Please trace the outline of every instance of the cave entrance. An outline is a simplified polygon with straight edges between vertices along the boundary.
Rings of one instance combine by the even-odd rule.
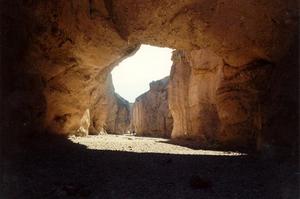
[[[109,134],[129,134],[141,136],[170,138],[173,124],[173,120],[168,105],[168,84],[171,67],[173,63],[171,59],[173,49],[167,48],[163,48],[147,45],[141,45],[138,51],[132,56],[119,63],[111,72],[115,93],[117,112],[114,120],[110,120],[107,122],[107,126],[113,126],[113,128],[109,128]]]
[[[157,47],[148,45],[141,45],[134,55],[124,60],[115,66],[111,73],[114,89],[118,111],[110,110],[113,119],[106,122],[106,126],[113,126],[113,127],[105,129],[106,133],[95,136],[79,137],[72,137],[71,141],[78,144],[85,145],[88,149],[106,151],[121,151],[137,153],[151,153],[197,155],[220,156],[236,156],[245,155],[240,153],[209,150],[200,150],[197,143],[189,141],[182,141],[174,143],[174,141],[170,139],[173,127],[173,119],[169,108],[168,97],[168,89],[170,72],[173,64],[172,57],[174,49]]]
[[[146,45],[141,45],[138,51],[132,56],[126,59],[117,65],[111,72],[115,91],[117,93],[122,97],[131,103],[134,103],[136,98],[150,89],[149,85],[151,81],[156,81],[162,79],[167,76],[169,76],[172,64],[171,58],[173,49],[167,48],[163,48],[154,46]]]

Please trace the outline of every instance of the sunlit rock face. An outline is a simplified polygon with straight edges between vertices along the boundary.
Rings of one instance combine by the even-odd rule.
[[[124,99],[120,96],[114,92],[114,89],[112,81],[112,77],[110,73],[105,76],[103,74],[101,82],[101,88],[99,85],[98,89],[102,89],[94,92],[103,94],[98,99],[96,103],[91,111],[92,114],[91,119],[91,124],[89,130],[89,134],[95,135],[100,134],[107,133],[118,134],[122,134],[126,133],[129,129],[130,121],[130,111],[129,102]]]
[[[169,110],[168,97],[168,87],[169,77],[165,77],[167,78],[150,83],[150,90],[137,98],[133,105],[132,111],[131,126],[131,131],[136,133],[137,135],[142,136],[165,137],[170,137],[172,130],[173,124],[173,120],[171,114]]]
[[[106,122],[105,129],[107,133],[114,134],[123,134],[128,133],[130,124],[130,109],[129,102],[117,94],[115,94],[114,97],[113,105],[110,109],[108,113],[109,116]]]
[[[170,78],[169,93],[169,101],[171,113],[174,118],[174,127],[172,133],[172,138],[187,138],[196,139],[205,142],[216,140],[216,136],[220,129],[220,124],[216,103],[217,74],[218,70],[224,65],[222,59],[212,52],[208,50],[199,50],[197,51],[174,51],[172,58],[174,63],[173,64]]]
[[[216,143],[231,147],[246,148],[254,148],[261,149],[265,147],[270,147],[274,142],[288,143],[282,134],[275,134],[276,131],[270,132],[270,127],[274,129],[273,125],[282,130],[284,126],[273,122],[270,118],[278,120],[280,116],[278,113],[284,110],[288,110],[290,106],[278,99],[278,93],[290,93],[295,88],[288,88],[284,87],[287,91],[282,91],[285,82],[278,78],[276,83],[273,74],[278,74],[281,67],[264,60],[257,60],[245,65],[239,66],[231,66],[223,61],[223,59],[211,51],[206,49],[201,50],[187,51],[176,50],[172,55],[173,64],[170,78],[169,89],[169,104],[172,115],[174,119],[174,125],[172,133],[172,138],[184,138],[193,139],[205,144],[211,144]],[[291,72],[281,70],[281,76],[288,77],[293,81],[294,78]],[[296,106],[297,105],[293,102],[297,97],[288,96],[287,100]],[[293,132],[288,134],[293,138],[297,135],[292,136]],[[296,122],[287,121],[287,122],[296,124]],[[283,104],[288,107],[283,108]]]
[[[106,109],[107,87],[106,79],[114,64],[124,58],[137,48],[135,44],[128,44],[117,32],[110,16],[103,1],[33,1],[1,1],[1,10],[3,10],[2,29],[6,31],[3,35],[5,37],[1,52],[4,57],[1,67],[6,67],[2,85],[9,86],[8,78],[14,76],[18,81],[14,87],[3,96],[9,100],[15,91],[17,96],[22,97],[29,103],[27,110],[32,113],[20,122],[28,124],[36,120],[41,124],[43,128],[52,133],[65,135],[76,134],[80,128],[80,124],[85,112],[89,109],[92,116],[95,109]],[[41,107],[41,110],[34,111],[31,107]],[[27,84],[28,91],[23,91]],[[28,98],[27,96],[35,96],[35,102],[33,97]],[[6,39],[10,39],[10,43]]]

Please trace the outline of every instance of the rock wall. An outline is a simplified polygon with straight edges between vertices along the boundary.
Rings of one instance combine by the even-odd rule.
[[[276,142],[286,146],[288,142],[284,135],[280,134],[270,136],[270,132],[269,128],[274,125],[283,132],[285,127],[282,125],[267,123],[271,121],[270,117],[279,119],[277,114],[282,111],[283,101],[271,102],[275,99],[279,101],[277,93],[290,93],[295,87],[288,88],[280,86],[285,84],[286,79],[275,78],[274,74],[278,73],[278,66],[264,60],[259,60],[238,67],[229,65],[220,57],[211,51],[204,49],[203,50],[185,51],[178,50],[173,53],[173,64],[170,78],[169,93],[169,98],[170,110],[174,119],[174,127],[172,133],[172,138],[187,138],[200,141],[202,144],[217,143],[227,146],[242,148],[255,148],[259,149],[268,147]],[[282,71],[282,76],[294,78],[291,72],[285,72]],[[294,101],[297,98],[289,96],[286,100]],[[291,102],[296,107],[295,102]]]
[[[92,116],[91,117],[91,124],[89,130],[89,134],[95,135],[100,134],[106,133],[115,134],[122,134],[126,133],[129,129],[130,121],[130,111],[129,102],[124,99],[116,93],[114,91],[113,83],[111,74],[108,74],[103,81],[100,88],[104,89],[100,91],[97,91],[103,95],[99,98],[94,107],[91,111]]]
[[[172,138],[188,138],[200,140],[203,142],[210,140],[216,139],[216,135],[220,128],[220,123],[217,110],[216,103],[217,72],[223,64],[222,59],[209,50],[201,50],[197,51],[175,51],[172,56],[173,64],[170,77],[169,90],[169,100],[170,108],[174,121],[174,127],[172,133]]]
[[[73,134],[86,134],[86,131],[81,132],[81,120],[89,109],[91,115],[97,115],[92,111],[101,109],[106,112],[108,101],[113,95],[110,90],[110,86],[107,78],[114,65],[134,52],[139,46],[135,44],[130,44],[120,37],[115,28],[104,1],[1,1],[2,19],[3,38],[1,54],[3,57],[1,66],[4,72],[2,83],[7,91],[2,96],[5,101],[11,99],[15,92],[18,97],[25,98],[29,105],[20,105],[31,114],[25,114],[20,124],[22,129],[24,122],[28,125],[34,122],[33,129],[37,122],[41,128],[53,133],[66,135]],[[10,78],[18,79],[9,91]],[[9,115],[17,115],[11,106]],[[98,117],[103,118],[109,117],[100,113]],[[20,61],[12,61],[16,55]],[[13,40],[17,37],[19,41]],[[24,90],[26,84],[28,89]]]
[[[135,132],[137,135],[142,136],[165,137],[170,137],[172,131],[173,125],[173,119],[169,110],[168,97],[168,87],[169,77],[156,81],[150,83],[150,90],[137,98],[133,105],[132,112],[131,131]]]
[[[151,1],[128,0],[36,1],[2,0],[0,4],[1,14],[1,79],[1,130],[3,138],[16,136],[47,131],[56,134],[65,135],[86,133],[86,126],[87,111],[94,121],[92,126],[99,132],[108,117],[107,112],[112,94],[109,89],[108,76],[112,68],[123,59],[135,52],[140,43],[169,47],[186,52],[203,49],[211,51],[222,59],[224,64],[223,72],[225,79],[217,82],[217,87],[228,87],[224,85],[234,85],[235,89],[246,90],[251,93],[250,97],[259,96],[240,105],[237,98],[250,99],[239,94],[234,97],[224,97],[229,95],[227,91],[220,89],[220,95],[216,96],[216,102],[211,102],[209,97],[205,97],[210,104],[215,103],[221,123],[222,141],[236,144],[245,135],[245,140],[249,140],[248,135],[256,137],[252,131],[252,119],[246,119],[246,123],[239,123],[246,118],[257,118],[254,123],[261,131],[261,140],[265,140],[272,145],[289,146],[298,140],[298,78],[298,42],[298,0],[265,0],[257,1],[235,0],[230,1],[218,0],[165,0]],[[190,123],[183,132],[196,132],[202,125],[187,121],[176,121],[180,124],[175,127],[176,137],[180,132],[179,127]],[[268,70],[272,67],[268,84],[260,80],[256,81],[256,76]],[[194,96],[188,99],[188,106],[200,103]],[[246,114],[240,110],[244,106],[248,111],[248,107],[256,107]],[[196,90],[202,86],[192,82],[193,87],[185,90]],[[238,122],[243,130],[236,132],[233,127]],[[181,110],[182,118],[192,114]],[[212,79],[203,85],[213,86]],[[254,72],[254,77],[250,71],[259,71],[261,67],[263,72]],[[194,75],[188,78],[195,82]],[[212,74],[204,78],[214,78]],[[188,87],[178,83],[178,87]],[[193,74],[194,68],[187,72]],[[202,109],[195,112],[207,112]],[[212,106],[206,107],[211,112]],[[261,103],[254,106],[251,103]],[[197,114],[188,117],[195,118]],[[232,111],[236,114],[227,114]]]
[[[113,106],[108,113],[109,116],[106,122],[106,125],[105,130],[108,132],[106,133],[115,134],[123,134],[128,133],[128,132],[130,129],[130,109],[129,102],[127,101],[117,94],[115,94],[114,97],[114,104]]]
[[[146,0],[142,3],[138,0],[113,0],[112,5],[116,23],[122,36],[131,42],[140,41],[154,45],[161,46],[167,46],[176,49],[193,50],[207,48],[211,50],[223,58],[228,65],[237,66],[246,65],[254,60],[261,59],[267,60],[273,62],[277,62],[282,59],[294,41],[295,37],[294,33],[298,31],[298,0],[264,0],[258,1],[236,0],[229,1],[223,0],[160,0],[156,1]]]

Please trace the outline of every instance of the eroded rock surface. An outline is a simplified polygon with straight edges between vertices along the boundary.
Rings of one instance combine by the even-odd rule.
[[[215,139],[216,135],[220,128],[220,123],[217,110],[216,103],[217,71],[222,67],[223,63],[222,59],[209,50],[201,50],[197,51],[192,51],[188,52],[180,51],[175,51],[172,58],[173,62],[169,86],[169,101],[171,113],[174,118],[174,126],[172,134],[172,138],[184,138],[199,139],[203,141]]]
[[[137,98],[133,105],[132,112],[131,131],[134,131],[137,135],[142,136],[165,137],[170,137],[172,131],[173,125],[173,120],[171,114],[169,110],[168,97],[168,87],[169,77],[164,78],[164,79],[156,81],[150,83],[150,90]]]
[[[169,100],[170,108],[174,121],[174,127],[172,133],[172,138],[187,138],[197,140],[204,144],[215,143],[242,148],[252,147],[254,148],[269,147],[272,142],[282,140],[283,135],[273,135],[272,139],[267,138],[270,126],[267,126],[268,118],[273,117],[274,113],[282,111],[281,102],[275,106],[276,102],[272,104],[273,110],[269,110],[271,97],[281,90],[281,86],[275,87],[271,77],[278,70],[273,63],[263,60],[256,60],[246,65],[238,66],[231,66],[210,50],[195,50],[193,51],[175,51],[172,58],[174,62],[171,73],[169,91]],[[292,77],[289,72],[285,72],[284,75]]]
[[[116,23],[122,36],[130,41],[141,41],[155,45],[162,46],[167,46],[177,49],[185,49],[187,50],[208,48],[219,55],[229,64],[233,66],[239,66],[247,64],[254,60],[261,59],[272,61],[277,61],[283,58],[283,52],[287,52],[290,46],[293,42],[290,36],[297,32],[297,10],[298,6],[297,0],[269,0],[255,1],[235,0],[231,1],[221,0],[184,0],[180,1],[176,0],[163,0],[155,1],[147,0],[142,3],[137,0],[114,0],[112,3]]]
[[[2,50],[3,60],[2,67],[8,66],[12,69],[5,69],[7,80],[12,76],[16,76],[17,81],[12,89],[18,91],[28,84],[28,95],[35,95],[42,94],[42,98],[30,103],[34,106],[44,100],[46,109],[39,110],[26,118],[21,123],[29,123],[35,120],[42,120],[43,128],[52,133],[68,135],[77,133],[80,128],[80,124],[86,110],[90,110],[92,116],[95,109],[107,109],[107,99],[113,96],[107,96],[109,87],[107,77],[114,65],[136,50],[137,44],[130,44],[122,38],[116,30],[108,11],[105,1],[40,1],[36,2],[28,1],[1,1],[1,8],[3,16],[2,30],[6,30],[0,38],[7,37],[2,44],[2,48],[11,50]],[[14,40],[14,36],[19,37],[14,45],[5,40]],[[10,57],[19,56],[18,61],[12,62]],[[2,96],[9,98],[10,91]],[[1,85],[10,85],[7,81]],[[14,17],[10,18],[11,13],[15,13]],[[20,56],[16,53],[20,51]],[[22,92],[18,93],[23,96]]]
[[[129,130],[130,120],[130,111],[129,102],[124,99],[116,93],[115,94],[114,90],[111,73],[106,76],[103,76],[105,79],[99,87],[103,90],[94,91],[102,94],[96,103],[91,111],[92,115],[91,121],[91,125],[89,130],[89,134],[107,134],[105,133],[121,134],[125,133]]]
[[[108,133],[113,134],[123,134],[128,133],[130,125],[130,109],[129,102],[117,94],[115,94],[114,97],[114,104],[111,108],[108,113],[109,116],[106,122],[106,127],[105,129]]]
[[[233,143],[239,142],[243,136],[246,141],[256,137],[256,131],[252,132],[252,125],[261,130],[262,138],[272,145],[289,146],[298,141],[298,73],[298,0],[270,0],[252,1],[234,0],[230,1],[184,0],[146,0],[142,2],[138,0],[33,1],[3,0],[0,5],[1,13],[1,128],[6,138],[15,135],[45,131],[63,135],[76,134],[81,127],[86,111],[89,110],[92,123],[88,129],[94,128],[97,132],[101,130],[108,117],[107,112],[113,94],[110,89],[108,77],[113,66],[134,52],[141,43],[174,48],[185,52],[204,49],[212,52],[224,62],[223,74],[225,80],[214,82],[212,74],[195,75],[202,69],[184,69],[183,73],[194,74],[183,77],[191,80],[193,86],[180,84],[174,86],[194,94],[191,99],[188,92],[188,102],[182,97],[178,97],[180,107],[188,106],[190,108],[204,100],[207,106],[190,113],[180,110],[181,116],[175,116],[175,136],[189,132],[198,136],[197,131],[205,132],[199,137],[214,137],[214,130],[222,132],[224,142]],[[221,126],[208,125],[210,130],[205,130],[197,115],[207,112],[211,113],[215,112],[214,103],[216,106]],[[205,88],[214,87],[215,82],[219,94],[213,103],[212,90]],[[240,89],[238,93],[221,90],[231,85]],[[203,120],[218,123],[213,114]],[[176,121],[177,119],[190,118],[198,121]],[[204,88],[205,97],[200,95],[199,88]],[[242,131],[234,131],[236,124],[239,124]],[[263,83],[268,75],[271,76],[268,84]],[[201,86],[197,81],[201,81],[206,86]],[[184,127],[183,131],[177,130],[180,126]],[[208,81],[198,80],[200,76]],[[258,77],[262,73],[263,81]],[[220,73],[217,79],[221,78]]]

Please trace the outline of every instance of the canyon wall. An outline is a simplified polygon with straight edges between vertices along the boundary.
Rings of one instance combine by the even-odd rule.
[[[94,91],[97,92],[102,93],[101,97],[97,99],[97,100],[91,111],[91,122],[88,133],[94,135],[101,134],[105,133],[122,134],[126,133],[129,129],[130,121],[130,111],[129,102],[124,99],[116,93],[114,92],[114,88],[111,74],[106,75],[108,76],[103,76],[104,78],[98,88],[103,90]]]
[[[114,65],[118,63],[137,50],[139,45],[131,44],[122,39],[114,27],[103,1],[78,1],[74,2],[58,1],[40,1],[36,2],[26,1],[1,1],[2,20],[1,27],[3,31],[1,46],[2,68],[1,79],[3,108],[9,109],[5,119],[19,115],[19,110],[24,110],[24,116],[20,116],[18,124],[10,125],[8,121],[6,125],[8,129],[13,125],[20,129],[28,128],[28,132],[45,130],[51,133],[66,135],[75,134],[87,134],[86,127],[81,126],[81,120],[86,116],[86,112],[90,112],[91,117],[99,117],[98,121],[104,122],[108,116],[106,115],[110,100],[114,94],[110,91],[111,87],[108,76]],[[95,128],[103,128],[96,121]],[[16,80],[13,84],[9,83],[12,78]],[[6,101],[10,101],[13,105],[9,106]],[[13,12],[14,16],[10,17]],[[16,98],[26,99],[21,100]]]
[[[135,134],[139,136],[143,136],[164,137],[169,138],[171,134],[173,126],[173,120],[169,109],[168,98],[168,87],[169,77],[164,78],[164,79],[156,81],[150,83],[150,90],[145,93],[137,98],[133,105],[132,112],[131,131],[137,133]]]
[[[87,128],[100,132],[108,117],[108,112],[113,94],[110,89],[109,74],[113,67],[128,56],[132,55],[142,43],[179,49],[186,53],[196,50],[208,50],[223,60],[223,74],[217,73],[216,77],[210,73],[200,75],[202,69],[182,69],[184,73],[191,74],[184,77],[184,81],[190,80],[188,86],[182,83],[173,84],[174,88],[184,89],[183,94],[196,95],[185,100],[173,94],[182,103],[172,102],[185,110],[189,107],[199,107],[194,112],[173,109],[175,113],[174,120],[180,119],[174,127],[174,138],[190,132],[201,139],[208,139],[216,134],[207,132],[222,132],[219,139],[224,143],[247,145],[251,137],[262,137],[256,142],[281,146],[297,146],[298,134],[298,103],[299,97],[298,78],[298,0],[267,0],[257,1],[235,0],[230,1],[182,0],[146,0],[142,2],[137,0],[28,1],[10,0],[2,0],[0,4],[1,14],[1,79],[1,108],[1,142],[8,143],[20,139],[13,138],[21,135],[47,132],[60,135],[85,134]],[[208,120],[219,125],[204,131],[201,122],[183,121],[189,118],[203,118],[200,114],[210,112]],[[205,98],[198,89],[202,86],[195,81],[203,81],[197,78],[207,78],[207,82],[203,83]],[[214,87],[215,83],[218,91],[214,99],[212,91],[206,87]],[[220,123],[215,118],[215,103]],[[202,108],[196,104],[202,103],[209,105]],[[175,80],[183,77],[173,75]],[[88,117],[93,121],[88,126]],[[204,133],[198,136],[197,129]],[[262,129],[257,132],[252,129]]]
[[[170,77],[169,94],[169,101],[171,113],[174,118],[174,127],[172,133],[172,138],[188,138],[200,140],[204,142],[215,139],[216,135],[220,128],[220,124],[216,104],[216,96],[217,72],[223,64],[222,59],[210,51],[209,50],[189,51],[178,51],[180,50],[174,52],[172,57],[173,63]]]
[[[224,147],[249,148],[261,150],[273,151],[283,147],[297,146],[297,134],[295,130],[297,128],[297,111],[292,111],[293,107],[297,108],[297,97],[292,93],[297,93],[296,89],[298,88],[296,82],[298,78],[297,69],[284,70],[283,66],[288,67],[295,65],[296,55],[291,52],[290,56],[290,60],[278,65],[262,60],[257,60],[249,64],[237,67],[230,66],[222,60],[219,56],[208,50],[199,50],[195,51],[175,51],[173,55],[173,64],[170,78],[169,95],[170,110],[174,119],[174,126],[172,134],[172,138],[187,138],[195,140],[199,140],[201,144],[212,144],[216,143],[220,144]],[[290,115],[286,115],[288,111]]]
[[[220,143],[224,145],[235,146],[240,148],[249,146],[256,147],[257,140],[260,140],[263,132],[263,121],[267,113],[262,101],[266,99],[265,93],[271,86],[269,82],[271,73],[274,69],[272,64],[262,60],[258,60],[244,66],[234,67],[227,64],[218,56],[209,50],[204,50],[184,51],[175,51],[172,58],[174,63],[173,64],[170,78],[169,95],[170,110],[174,118],[174,128],[172,134],[172,138],[187,138],[197,140],[204,144],[213,143]]]
[[[106,122],[106,127],[104,127],[107,133],[114,134],[123,134],[127,133],[130,129],[130,119],[131,121],[130,114],[130,109],[129,102],[117,94],[115,94],[114,97],[114,103],[113,107],[111,107],[108,113],[108,118]]]

